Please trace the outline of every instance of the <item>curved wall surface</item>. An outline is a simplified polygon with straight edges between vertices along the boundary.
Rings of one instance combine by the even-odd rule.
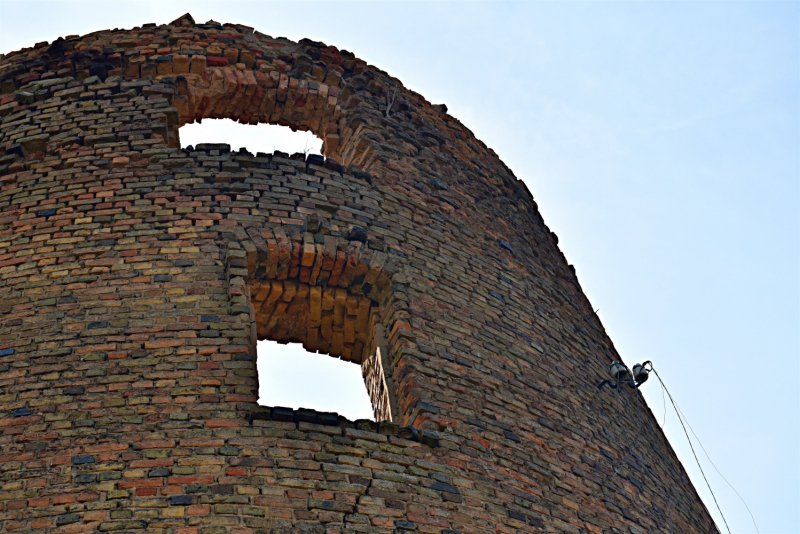
[[[643,399],[632,390],[597,389],[617,355],[524,184],[461,123],[384,72],[343,50],[308,40],[295,43],[234,24],[197,24],[187,15],[171,24],[68,37],[0,57],[0,527],[3,531],[240,534],[259,532],[604,533],[717,532],[712,521]],[[375,411],[375,421],[349,421],[332,413],[257,406],[256,338],[296,343],[361,366]],[[225,118],[309,130],[324,140],[324,157],[233,152],[224,144],[180,148],[179,126],[206,118]]]

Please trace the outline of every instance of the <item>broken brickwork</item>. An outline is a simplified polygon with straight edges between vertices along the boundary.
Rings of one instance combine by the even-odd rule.
[[[308,40],[295,43],[234,24],[197,24],[187,15],[171,24],[72,36],[0,57],[0,528],[4,531],[208,534],[267,532],[594,533],[716,532],[710,517],[641,396],[596,387],[617,355],[527,189],[495,155],[441,105],[433,105],[389,75],[343,50]],[[255,338],[291,341],[362,366],[378,421],[350,421],[331,413],[257,406]],[[325,158],[233,152],[225,145],[179,146],[179,126],[207,117],[308,129],[323,140]]]

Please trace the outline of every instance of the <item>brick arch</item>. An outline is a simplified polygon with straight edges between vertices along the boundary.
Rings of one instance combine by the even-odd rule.
[[[350,113],[343,113],[340,100],[342,80],[337,77],[329,85],[296,78],[293,74],[264,69],[260,70],[239,69],[235,66],[206,67],[207,58],[199,59],[183,60],[198,73],[191,72],[175,77],[161,77],[159,81],[171,87],[176,92],[172,104],[180,114],[178,126],[206,119],[230,119],[246,124],[270,124],[284,126],[293,130],[310,131],[323,141],[323,155],[340,162],[369,168],[380,151],[375,142],[377,136],[356,113],[360,98],[352,98],[349,89],[344,92],[347,99],[344,104],[350,107]],[[387,78],[373,87],[380,95],[396,90],[396,83]],[[178,136],[177,128],[173,128],[172,134]],[[340,120],[348,115],[348,120]]]
[[[366,243],[364,229],[357,228],[347,236],[331,236],[319,220],[312,218],[304,234],[289,234],[281,227],[269,228],[249,227],[228,256],[228,273],[231,313],[249,313],[252,351],[256,340],[268,339],[284,343],[301,343],[307,351],[323,353],[360,365],[377,421],[410,422],[408,415],[399,411],[399,404],[389,362],[404,347],[395,332],[406,328],[407,308],[403,297],[407,291],[394,275],[399,272],[397,262],[380,249],[380,243]]]
[[[360,86],[350,87],[342,77],[344,57],[336,48],[310,41],[291,68],[280,60],[256,59],[256,55],[245,49],[227,48],[224,56],[161,56],[154,61],[146,60],[139,65],[129,65],[128,75],[150,76],[173,92],[172,105],[179,113],[179,121],[171,130],[176,139],[178,126],[205,119],[230,119],[246,124],[271,124],[311,132],[323,141],[323,155],[346,164],[369,168],[381,150],[376,144],[378,137],[357,112],[362,100],[353,94]],[[373,76],[368,86],[371,92],[387,97],[387,107],[396,95],[399,82],[387,76]],[[262,57],[271,57],[258,50]]]
[[[230,119],[247,124],[274,124],[288,127],[294,130],[310,131],[324,140],[327,133],[334,129],[340,112],[336,107],[337,97],[328,95],[330,88],[325,84],[310,83],[276,70],[241,70],[233,66],[207,67],[208,58],[186,60],[198,73],[188,72],[180,76],[163,80],[178,91],[172,104],[180,111],[180,125],[204,119]]]

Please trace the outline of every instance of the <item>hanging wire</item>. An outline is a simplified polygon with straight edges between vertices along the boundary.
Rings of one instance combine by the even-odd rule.
[[[711,493],[717,508],[724,522],[729,533],[731,533],[728,523],[719,505],[716,497],[699,462],[691,440],[687,431],[680,413],[671,394],[654,368],[653,371],[667,394],[675,410],[688,441],[695,460],[699,468],[708,488]]]
[[[662,383],[662,389],[661,387],[662,395],[662,402],[664,409],[663,419],[661,425],[662,431],[665,427],[666,418],[667,412],[667,408],[665,396],[665,389]],[[652,362],[651,364],[651,369],[652,367]]]
[[[559,295],[563,296],[575,309],[580,315],[585,322],[595,329],[600,336],[601,340],[604,337],[605,333],[587,317],[583,312],[580,307],[575,304],[569,296],[564,294],[560,291],[558,291]],[[657,372],[656,375],[661,383],[662,387],[662,399],[664,406],[664,412],[662,428],[663,430],[663,424],[665,424],[667,411],[665,402],[663,399],[663,392],[666,391],[669,396],[672,403],[674,407],[676,406],[670,394]],[[668,499],[669,513],[670,533],[674,532],[673,531],[672,526],[672,501],[671,497],[666,490],[664,492]],[[613,360],[613,358],[606,350],[603,344],[598,343],[601,350],[606,356],[609,360]],[[654,480],[658,481],[658,477],[654,474],[650,468],[648,468],[652,475]],[[650,439],[646,437],[647,440],[650,444],[654,451],[656,448]],[[683,426],[683,421],[676,407],[676,415],[677,413],[682,426]],[[720,509],[715,496],[714,497],[715,503],[722,516],[721,508]],[[618,446],[620,445],[615,433],[612,432],[616,441]],[[700,468],[705,480],[705,475],[698,461],[698,465]],[[697,462],[697,458],[692,446],[692,452]],[[619,379],[617,385],[617,393],[619,393]],[[728,529],[729,534],[730,534],[730,530],[727,524],[727,521],[725,521],[726,526]],[[710,490],[711,490],[710,486],[706,478],[706,483]],[[601,405],[599,405],[601,411],[605,412]],[[615,353],[616,351],[613,347],[613,343],[611,348]],[[638,394],[637,396],[637,410],[638,408]],[[690,440],[689,440],[690,448],[692,445]],[[681,475],[682,480],[684,475]],[[684,432],[686,432],[685,427],[684,428]],[[626,441],[628,441],[627,436],[626,437]],[[723,520],[725,520],[724,515],[723,516]],[[652,368],[652,362],[651,364],[651,370]],[[653,368],[654,373],[656,371]],[[638,434],[637,436],[637,442],[638,440]],[[620,363],[622,363],[620,358]],[[688,440],[688,433],[687,438]],[[713,490],[712,493],[713,496]]]
[[[674,523],[672,514],[673,502],[671,495],[667,490],[666,485],[662,483],[661,479],[647,463],[643,462],[641,465],[646,470],[655,486],[655,488],[663,496],[667,503],[666,517],[665,522],[668,527],[670,534],[674,534]],[[597,402],[596,407],[609,421],[615,421],[619,424],[618,420],[614,417],[610,415],[604,407],[602,402]],[[606,429],[605,431],[613,437],[618,449],[623,449],[617,434]],[[650,450],[655,451],[660,450],[647,435],[643,434],[650,446]],[[619,406],[619,398],[614,402],[617,406],[617,413],[623,413]],[[665,515],[661,509],[654,505],[660,514]],[[629,448],[630,442],[625,435],[627,444],[625,448]],[[628,404],[628,400],[626,396],[626,408]],[[604,479],[608,479],[611,475],[607,475]]]
[[[662,429],[662,434],[665,426],[667,412],[667,408],[665,394],[665,389],[662,384],[661,392],[662,390],[662,403],[664,410],[661,427]],[[672,533],[671,511],[672,508],[671,495],[667,494],[668,500],[669,511],[670,527],[670,533]],[[655,448],[649,438],[646,437],[652,448],[655,450]],[[652,368],[652,362],[651,365],[651,370]]]
[[[659,476],[657,476],[652,468],[648,466],[646,462],[642,461],[641,466],[645,468],[649,473],[652,479],[656,484],[656,485],[663,493],[667,500],[668,508],[667,517],[670,534],[674,533],[673,532],[672,507],[672,501],[671,496],[664,486],[661,484],[661,480]],[[644,437],[649,444],[652,451],[657,451],[658,449],[650,438],[645,433]]]
[[[753,515],[747,503],[735,488],[722,474],[718,469],[703,446],[702,442],[693,430],[688,420],[679,407],[676,402],[675,405],[676,409],[680,417],[682,417],[692,434],[698,442],[706,457],[720,477],[723,479],[739,498],[745,506],[748,511],[757,533],[760,533]],[[656,372],[656,375],[661,383],[662,387],[662,394],[666,388]]]
[[[662,483],[660,477],[655,473],[654,469],[645,462],[640,462],[642,467],[647,471],[656,488],[663,496],[667,502],[666,521],[670,534],[674,534],[674,523],[672,515],[673,502],[670,494]],[[659,449],[646,434],[642,434],[649,444],[652,451],[655,451]],[[600,402],[597,406],[603,414],[611,420],[615,420],[615,418],[610,416]],[[617,437],[616,433],[610,432],[614,438],[618,448],[623,449]],[[619,398],[616,402],[618,409],[617,413],[623,413],[619,408]],[[627,448],[630,450],[630,442],[626,437]],[[629,399],[625,397],[626,408],[628,407]],[[662,515],[663,511],[656,506],[654,506]],[[618,380],[618,390],[620,389]]]
[[[672,500],[671,495],[667,490],[666,486],[662,484],[660,479],[655,473],[653,469],[643,463],[643,465],[649,473],[656,486],[663,494],[666,497],[668,506],[667,515],[667,521],[670,534],[674,534],[673,526],[674,524],[672,514],[673,503]],[[599,335],[602,340],[604,334],[598,326],[594,324],[568,296],[564,295],[566,299],[571,303],[581,316],[585,323],[589,324]],[[610,361],[614,359],[606,350],[605,346],[592,337],[592,338]],[[653,451],[658,450],[650,439],[646,436],[645,436]],[[619,440],[617,437],[617,433],[611,432],[618,447],[620,446]],[[608,417],[608,414],[601,404],[603,403],[599,403],[598,406],[603,413]],[[666,405],[665,400],[663,400],[664,410],[664,416],[663,421],[666,422]],[[620,387],[620,382],[618,376],[617,385],[617,393],[619,393]],[[637,397],[637,412],[640,416],[638,402],[638,394]],[[641,432],[641,419],[639,419],[639,432]],[[640,433],[637,433],[637,444],[639,437]],[[626,442],[629,443],[626,436],[625,435]],[[662,398],[663,396],[663,388],[662,390]],[[612,345],[611,349],[614,350]],[[613,419],[611,416],[609,419]],[[622,363],[620,358],[620,363]]]

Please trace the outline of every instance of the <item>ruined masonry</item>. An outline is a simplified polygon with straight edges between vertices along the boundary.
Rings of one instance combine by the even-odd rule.
[[[344,51],[315,41],[272,38],[240,24],[196,23],[187,15],[172,23],[70,36],[0,57],[0,527],[3,532],[151,532],[199,534],[386,532],[465,533],[713,533],[717,529],[643,399],[633,390],[597,389],[613,360],[619,358],[527,189],[502,162],[442,105],[432,105],[391,76]],[[361,366],[376,420],[350,421],[333,413],[257,406],[256,339],[292,342]],[[275,124],[312,132],[324,141],[324,156],[232,152],[228,145],[180,146],[179,126],[211,117]]]

